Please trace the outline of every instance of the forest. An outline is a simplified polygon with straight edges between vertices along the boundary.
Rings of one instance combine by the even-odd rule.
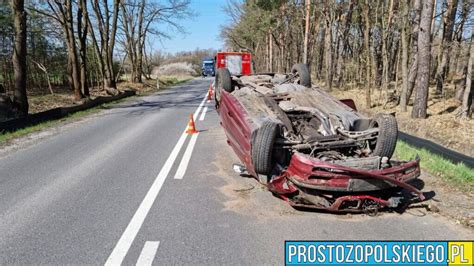
[[[74,101],[87,101],[90,97],[92,89],[99,90],[111,95],[118,94],[117,82],[122,74],[126,73],[129,80],[134,83],[142,83],[144,78],[149,78],[152,62],[163,60],[164,55],[153,52],[152,46],[154,41],[171,37],[169,32],[185,32],[179,22],[193,14],[189,7],[191,0],[167,0],[161,1],[139,0],[65,0],[35,1],[13,0],[0,2],[0,120],[25,116],[29,113],[28,95],[48,93],[52,95],[58,90],[65,90],[74,96]]]
[[[429,99],[433,97],[454,100],[459,103],[455,109],[455,118],[470,119],[473,110],[472,99],[472,71],[474,56],[474,25],[472,1],[466,0],[329,0],[230,0],[224,10],[231,17],[231,23],[221,29],[221,36],[230,50],[244,50],[252,52],[256,70],[263,72],[288,72],[293,64],[302,62],[308,64],[315,79],[329,91],[356,87],[360,88],[365,108],[395,104],[397,112],[410,112],[411,118],[428,118]]]

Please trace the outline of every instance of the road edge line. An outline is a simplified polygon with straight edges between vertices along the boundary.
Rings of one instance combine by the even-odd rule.
[[[184,154],[176,172],[174,179],[183,179],[189,164],[190,160],[192,156],[192,153],[198,137],[199,133],[197,133],[192,135]]]

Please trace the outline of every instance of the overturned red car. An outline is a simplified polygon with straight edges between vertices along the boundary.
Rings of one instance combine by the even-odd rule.
[[[306,65],[296,64],[290,74],[269,74],[232,75],[227,68],[218,68],[215,81],[215,104],[229,143],[243,164],[235,166],[239,172],[249,174],[255,177],[273,193],[295,207],[320,209],[336,212],[365,212],[388,208],[397,208],[403,200],[401,190],[409,191],[411,199],[424,200],[424,194],[409,183],[419,177],[420,173],[419,159],[407,162],[392,160],[397,139],[398,129],[395,117],[389,114],[378,114],[372,119],[358,113],[352,100],[339,100],[311,84],[311,79]]]

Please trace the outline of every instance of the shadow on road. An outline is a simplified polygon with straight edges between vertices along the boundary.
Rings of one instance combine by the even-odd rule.
[[[105,108],[113,111],[109,114],[122,114],[134,116],[139,116],[151,112],[155,112],[164,109],[177,107],[180,108],[197,107],[203,99],[205,90],[202,88],[208,84],[203,82],[199,80],[196,82],[192,82],[157,93],[138,100],[119,104]]]

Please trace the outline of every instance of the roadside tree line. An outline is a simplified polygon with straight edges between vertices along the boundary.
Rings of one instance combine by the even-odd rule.
[[[28,114],[28,106],[27,93],[30,89],[46,87],[52,95],[57,86],[71,87],[76,100],[87,99],[90,95],[90,88],[99,86],[109,94],[114,95],[118,94],[117,85],[119,73],[128,72],[132,82],[141,82],[152,56],[151,52],[152,40],[171,37],[168,32],[184,32],[179,23],[180,20],[193,14],[189,8],[190,0],[168,0],[164,1],[144,0],[62,0],[40,1],[11,0],[10,3],[0,2],[0,112],[11,113],[15,116],[24,116]]]
[[[385,0],[381,1],[367,0],[229,0],[225,10],[231,18],[231,23],[221,29],[221,36],[225,39],[228,50],[247,50],[253,53],[256,69],[262,71],[279,71],[288,72],[293,64],[299,62],[307,63],[317,79],[324,82],[328,90],[350,84],[365,88],[365,102],[368,108],[374,106],[374,93],[384,94],[385,103],[390,100],[389,89],[395,84],[395,97],[401,111],[406,113],[408,103],[413,99],[412,118],[427,118],[427,102],[430,83],[437,87],[431,93],[447,97],[445,88],[447,84],[452,83],[456,85],[456,93],[452,96],[462,102],[460,116],[469,118],[472,113],[472,67],[474,55],[473,29],[474,21],[472,7],[474,2],[467,0]]]

